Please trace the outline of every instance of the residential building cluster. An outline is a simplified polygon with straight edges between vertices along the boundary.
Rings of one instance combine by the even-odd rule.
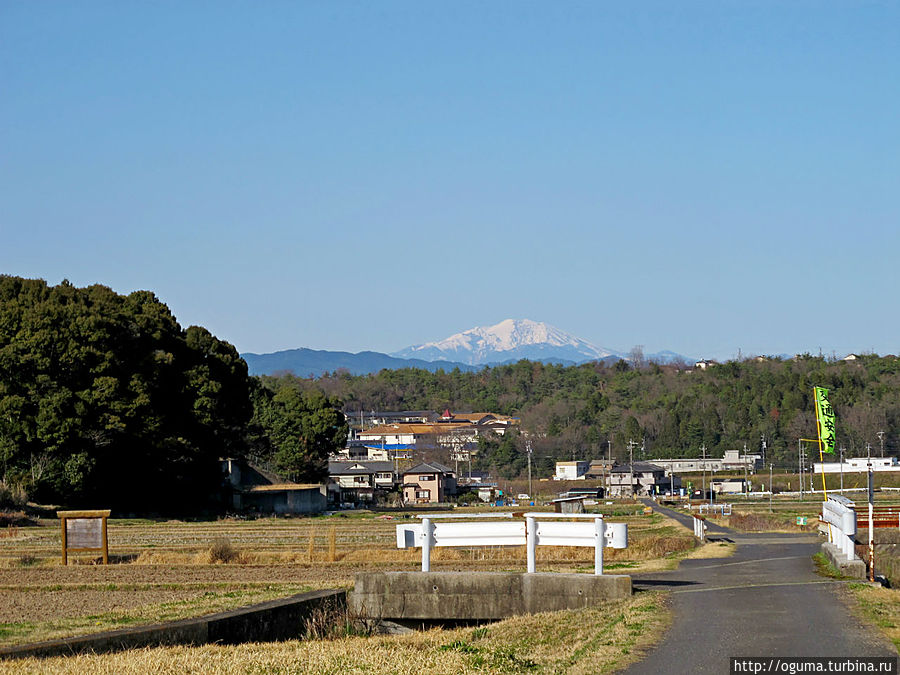
[[[500,435],[519,424],[519,419],[493,413],[455,413],[445,409],[442,413],[424,411],[380,412],[360,412],[347,417],[354,421],[350,439],[344,448],[329,457],[327,482],[322,485],[300,485],[282,481],[270,468],[232,460],[222,460],[231,490],[231,503],[234,508],[279,513],[300,513],[321,511],[328,506],[335,508],[390,503],[403,506],[447,503],[463,492],[475,494],[480,501],[491,502],[505,497],[502,491],[486,472],[471,471],[471,458],[476,450],[478,437],[485,434]],[[745,470],[752,474],[762,466],[762,456],[729,449],[722,458],[685,458],[617,463],[611,460],[556,462],[554,480],[589,480],[599,484],[590,491],[597,496],[622,497],[677,493],[683,488],[679,473]],[[469,461],[469,467],[460,471],[460,463]],[[720,481],[719,491],[732,486]],[[440,462],[437,458],[448,460],[455,468]],[[560,497],[563,501],[572,500],[573,494]]]

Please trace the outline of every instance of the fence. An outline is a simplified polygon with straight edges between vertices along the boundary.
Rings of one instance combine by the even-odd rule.
[[[593,547],[595,551],[595,575],[603,575],[603,547],[627,548],[627,523],[605,523],[602,514],[588,514],[524,513],[524,519],[510,522],[496,522],[497,519],[512,519],[512,514],[445,514],[421,516],[421,525],[397,525],[396,531],[398,548],[422,547],[422,572],[430,572],[431,548],[438,547],[527,546],[527,573],[536,572],[536,546],[570,546]],[[438,519],[476,519],[491,519],[486,522],[434,522]],[[553,522],[562,518],[575,522]]]
[[[705,535],[707,528],[705,521],[706,519],[702,517],[694,515],[693,518],[693,523],[694,535],[699,538],[701,542],[705,539]]]
[[[699,506],[699,510],[700,514],[709,513],[714,514],[718,512],[723,516],[730,516],[732,512],[732,504],[717,504],[701,503]]]
[[[828,541],[838,547],[848,560],[853,560],[855,556],[855,537],[857,530],[857,520],[852,501],[842,496],[832,496],[822,503],[822,520],[828,524]]]
[[[896,506],[873,506],[872,510],[873,514],[873,528],[900,528],[900,507]],[[862,507],[852,506],[859,519],[860,512],[866,520],[868,517],[868,506]]]

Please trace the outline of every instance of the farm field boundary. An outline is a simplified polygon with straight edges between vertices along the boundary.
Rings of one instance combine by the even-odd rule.
[[[338,590],[321,590],[296,595],[230,611],[184,620],[30,644],[0,649],[0,658],[5,659],[66,655],[84,652],[97,653],[152,646],[171,645],[236,644],[250,642],[264,642],[299,638],[306,621],[316,612],[329,607],[344,607],[347,592]]]

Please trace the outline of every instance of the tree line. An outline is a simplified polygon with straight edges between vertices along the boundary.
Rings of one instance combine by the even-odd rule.
[[[248,376],[246,364],[232,345],[199,326],[181,327],[166,305],[147,290],[121,295],[100,284],[78,289],[66,281],[54,287],[42,281],[0,275],[0,480],[22,488],[44,503],[108,505],[129,511],[173,511],[210,506],[221,494],[222,477],[218,458],[251,455],[271,461],[294,480],[315,482],[327,476],[327,452],[343,445],[348,433],[345,416],[363,410],[454,410],[458,412],[495,412],[520,418],[519,429],[501,438],[481,437],[473,468],[489,469],[505,479],[522,475],[527,465],[526,440],[532,444],[534,471],[546,475],[558,459],[628,458],[628,443],[634,444],[634,459],[669,457],[721,456],[729,448],[759,452],[765,441],[767,461],[783,469],[797,465],[798,439],[816,437],[812,386],[826,386],[837,415],[837,444],[849,457],[882,452],[896,455],[900,415],[900,360],[867,354],[854,361],[834,361],[806,354],[796,358],[733,361],[702,370],[633,360],[566,367],[526,361],[469,372],[400,369],[359,377],[340,371],[317,378]]]
[[[624,360],[609,365],[600,362],[568,367],[527,361],[487,368],[477,372],[430,372],[412,368],[356,377],[341,371],[314,379],[285,376],[262,378],[272,386],[285,381],[307,391],[322,391],[343,401],[348,416],[359,410],[444,410],[493,412],[520,417],[519,432],[503,438],[483,438],[477,463],[505,477],[521,475],[526,465],[525,441],[532,441],[534,465],[546,475],[557,460],[613,458],[627,461],[629,441],[634,444],[634,459],[700,456],[704,446],[708,457],[721,457],[728,448],[760,453],[765,442],[766,462],[785,468],[797,466],[799,439],[816,438],[812,387],[826,386],[837,415],[837,447],[845,447],[845,457],[881,453],[882,440],[886,454],[896,454],[900,417],[900,359],[866,354],[853,361],[837,361],[807,354],[790,359],[770,358],[732,361],[701,370],[681,365],[642,363],[637,367]],[[817,460],[818,449],[805,442],[802,449]]]
[[[338,402],[320,392],[306,392],[285,382],[268,388],[247,373],[247,366],[232,345],[199,326],[181,327],[166,305],[147,290],[121,295],[100,284],[78,289],[66,281],[54,287],[41,280],[0,275],[0,480],[26,490],[33,498],[48,504],[100,504],[130,511],[174,511],[215,507],[222,497],[222,477],[219,459],[254,452],[274,461],[286,472],[304,480],[319,481],[327,474],[327,451],[344,443],[347,428]]]

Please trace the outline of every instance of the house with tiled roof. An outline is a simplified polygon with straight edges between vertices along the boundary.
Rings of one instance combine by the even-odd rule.
[[[328,493],[329,501],[336,504],[349,503],[356,504],[373,502],[379,494],[385,494],[394,489],[396,482],[396,476],[393,463],[389,461],[329,461],[328,466],[329,476]]]
[[[447,498],[456,494],[456,474],[452,469],[436,462],[425,462],[403,472],[402,477],[402,483],[403,499],[406,504],[424,504],[445,502]]]

